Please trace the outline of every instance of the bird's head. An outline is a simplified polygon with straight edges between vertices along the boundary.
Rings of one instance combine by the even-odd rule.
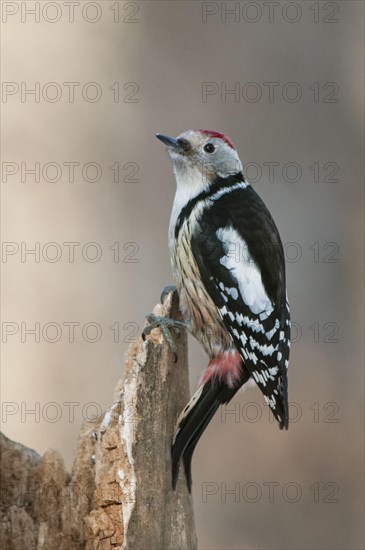
[[[223,134],[218,132],[206,130],[189,130],[174,138],[160,134],[156,134],[156,137],[166,145],[170,157],[173,164],[175,174],[178,186],[192,180],[196,186],[198,180],[201,184],[201,190],[213,183],[219,178],[225,178],[242,172],[242,165],[237,153],[236,149],[231,140]]]

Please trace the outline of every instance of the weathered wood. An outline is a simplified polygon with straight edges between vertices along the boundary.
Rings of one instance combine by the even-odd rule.
[[[140,339],[131,345],[127,354],[124,380],[117,383],[114,402],[105,414],[101,422],[85,423],[80,433],[71,476],[67,474],[61,456],[56,452],[48,449],[42,457],[33,451],[2,436],[1,441],[2,455],[1,468],[2,486],[0,506],[1,534],[2,547],[12,550],[76,550],[80,549],[93,550],[125,549],[130,550],[193,550],[197,547],[191,497],[182,474],[176,491],[172,491],[170,449],[175,420],[189,398],[186,332],[177,339],[178,361],[174,363],[172,354],[158,329],[154,329],[144,342]],[[179,317],[177,293],[168,295],[163,305],[156,306],[155,314]]]

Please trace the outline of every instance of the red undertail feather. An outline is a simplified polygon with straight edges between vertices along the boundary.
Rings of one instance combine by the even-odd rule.
[[[229,350],[211,359],[201,378],[200,383],[205,383],[212,378],[213,379],[218,379],[220,383],[225,382],[230,389],[241,384],[242,370],[241,371],[242,359],[239,353],[234,350]]]

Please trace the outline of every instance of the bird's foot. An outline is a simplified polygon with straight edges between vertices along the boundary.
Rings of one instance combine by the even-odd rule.
[[[171,333],[172,328],[176,333],[179,337],[181,330],[189,328],[188,327],[187,323],[173,319],[169,317],[164,317],[156,315],[152,313],[146,316],[148,324],[142,331],[142,339],[145,340],[147,335],[150,334],[153,329],[159,327],[170,349],[174,356],[174,362],[177,362],[177,348]]]

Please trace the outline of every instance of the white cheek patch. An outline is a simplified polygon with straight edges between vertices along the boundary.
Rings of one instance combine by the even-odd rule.
[[[232,276],[236,279],[241,296],[246,305],[250,308],[253,313],[257,315],[262,314],[266,318],[273,312],[273,306],[269,298],[266,293],[262,280],[260,271],[249,252],[247,244],[233,228],[221,228],[217,230],[216,235],[222,243],[226,255],[220,259],[220,263],[229,270]]]

